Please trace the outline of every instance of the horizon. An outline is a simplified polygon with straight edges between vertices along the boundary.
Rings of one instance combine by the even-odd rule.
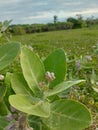
[[[4,0],[6,1],[0,1],[0,21],[8,20],[13,19],[12,24],[39,24],[52,23],[53,21],[53,16],[56,15],[58,16],[58,21],[67,21],[65,20],[69,17],[76,17],[77,14],[79,14],[83,16],[83,18],[87,18],[93,16],[96,18],[98,17],[98,9],[97,4],[98,6],[98,1],[96,0],[77,0],[53,0],[55,1],[49,0],[36,0],[34,3],[34,0],[8,0],[10,1]]]

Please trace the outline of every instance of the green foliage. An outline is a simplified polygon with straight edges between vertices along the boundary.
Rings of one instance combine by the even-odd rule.
[[[6,116],[0,116],[0,130],[3,130],[8,124],[8,122],[6,120]]]
[[[44,79],[45,72],[44,67],[41,61],[38,56],[36,56],[33,52],[28,49],[29,48],[23,47],[25,48],[22,48],[20,59],[22,60],[20,60],[23,73],[24,77],[28,84],[30,88],[34,93],[35,95],[39,93],[39,88],[38,88],[40,81],[41,83]]]
[[[55,77],[57,77],[55,79],[50,85],[53,87],[64,80],[66,77],[66,71],[67,71],[66,67],[67,69],[66,65],[67,67],[66,62],[66,56],[63,50],[61,49],[59,49],[55,51],[46,58],[44,62],[45,67],[45,71],[49,71],[55,73]]]
[[[98,59],[97,55],[97,48],[96,43],[98,39],[97,37],[98,31],[95,29],[76,29],[78,30],[64,31],[52,32],[36,34],[31,35],[17,36],[13,37],[13,40],[18,40],[25,44],[27,44],[34,47],[35,51],[42,56],[43,62],[39,57],[39,56],[26,47],[23,47],[23,50],[21,51],[20,60],[23,58],[25,59],[21,64],[22,70],[16,68],[16,64],[12,65],[11,68],[6,69],[11,72],[12,67],[15,67],[17,73],[12,74],[8,72],[3,80],[0,81],[0,130],[4,129],[8,125],[9,126],[15,126],[19,121],[19,127],[21,126],[21,129],[24,129],[24,124],[27,124],[27,117],[28,119],[30,124],[35,130],[45,130],[74,129],[81,130],[86,127],[88,127],[91,122],[91,116],[87,108],[83,104],[85,104],[91,111],[93,115],[93,120],[91,125],[89,129],[93,129],[97,128],[98,121],[96,112],[98,111],[98,67],[97,63]],[[33,82],[36,86],[30,87],[32,86],[31,82],[26,75],[28,71],[27,68],[30,68],[30,74],[29,78],[36,78],[38,85]],[[5,115],[10,112],[12,114],[10,118],[15,117],[8,123],[6,119]],[[14,107],[18,109],[14,112],[10,109],[10,105],[8,99]],[[62,48],[65,50],[58,49],[45,58],[44,58],[48,53],[52,52],[55,48]],[[37,75],[41,75],[40,69],[33,69],[38,67],[42,69],[43,74],[42,79]],[[85,84],[79,84],[85,80],[76,80],[78,79],[84,79],[86,80]],[[30,63],[30,67],[26,67],[26,63]],[[68,53],[67,59],[64,50]],[[1,74],[4,73],[4,68],[1,72]],[[59,70],[64,70],[61,74]],[[62,75],[60,78],[58,73]],[[59,29],[60,24],[57,24]],[[63,64],[64,65],[60,66],[61,62]],[[2,74],[0,78],[3,79]],[[16,61],[19,65],[20,62]],[[77,101],[83,102],[82,104]],[[61,61],[57,60],[61,58]],[[3,44],[3,39],[1,39]],[[25,57],[29,59],[28,61]],[[33,63],[31,60],[33,58]],[[9,65],[11,61],[7,64]],[[31,118],[28,117],[29,114]],[[9,51],[5,51],[6,53]],[[17,113],[17,117],[15,116]],[[12,129],[16,129],[15,127]],[[68,98],[68,100],[65,99]]]
[[[30,95],[28,98],[28,96],[20,95],[14,95],[10,96],[9,100],[12,106],[13,106],[19,110],[21,111],[29,114],[38,116],[43,117],[49,117],[50,111],[50,105],[47,101],[43,101],[37,98],[31,97],[30,99]]]
[[[39,56],[35,54],[32,50],[27,48],[28,47],[22,47],[20,58],[22,70],[22,74],[15,74],[12,76],[11,83],[13,89],[16,94],[10,96],[9,99],[10,104],[15,108],[20,111],[24,113],[27,113],[27,115],[32,115],[39,116],[42,122],[48,127],[49,127],[49,130],[60,130],[62,127],[62,130],[68,129],[72,130],[72,129],[74,125],[75,130],[81,130],[91,124],[91,117],[90,113],[86,107],[78,102],[70,100],[63,99],[57,100],[61,97],[53,101],[49,98],[48,97],[56,96],[60,96],[57,94],[61,93],[72,86],[80,83],[84,81],[85,80],[67,81],[65,80],[65,76],[67,72],[66,69],[66,56],[63,50],[61,49],[56,50],[45,59],[44,64],[43,63]],[[59,80],[59,82],[56,81],[53,88],[52,89],[52,84],[55,80],[56,76],[57,76],[57,80]],[[63,70],[61,76],[62,77],[58,76],[60,71],[60,69]],[[56,58],[60,59],[59,58],[59,55],[61,59],[57,61]],[[45,68],[48,73],[46,72],[45,74]],[[63,64],[65,65],[60,65]],[[82,111],[81,113],[79,112]]]
[[[0,70],[4,69],[6,67],[11,63],[12,63],[12,62],[15,58],[19,52],[20,48],[20,44],[18,43],[11,43],[7,44],[0,46]],[[1,89],[0,94],[0,103],[2,101],[4,96],[5,96],[6,89],[5,85],[4,87],[1,81],[0,87],[0,91]]]
[[[44,92],[45,96],[46,97],[54,95],[59,93],[65,90],[66,90],[72,86],[76,84],[78,84],[84,81],[85,80],[78,80],[74,81],[64,81],[54,87],[54,88]]]
[[[16,42],[11,42],[11,43],[3,45],[4,46],[0,46],[0,70],[2,70],[3,69],[11,63],[12,63],[12,62],[19,52],[20,48],[20,43]]]
[[[13,21],[11,20],[7,21],[9,20],[7,20],[2,23],[1,32],[5,32],[9,26],[9,24]]]
[[[6,87],[2,85],[2,87],[0,84],[0,103],[2,101],[4,96],[5,96],[6,88]]]
[[[90,123],[91,119],[89,115],[88,111],[84,106],[84,105],[79,103],[72,100],[68,100],[60,99],[62,100],[58,100],[53,103],[52,102],[51,109],[51,113],[49,117],[50,118],[47,118],[43,119],[43,121],[50,129],[51,130],[81,130],[85,127],[87,127]]]
[[[12,63],[12,62],[16,57],[19,52],[20,48],[20,43],[13,42],[0,46],[0,71],[4,69],[6,67],[11,63]],[[7,84],[5,87],[4,83],[3,85],[4,79],[3,75],[0,75],[0,130],[4,129],[8,123],[6,120],[5,114],[6,115],[7,115],[9,111],[8,108],[7,104],[5,103],[4,99],[6,95],[7,89]],[[3,25],[2,31],[5,31],[7,29],[8,25],[10,22],[9,20],[9,22],[5,21],[4,26]],[[6,102],[7,100],[8,96],[7,98],[6,96]]]
[[[0,37],[4,34],[2,33],[6,33],[5,32],[8,28],[10,23],[11,23],[12,20],[7,21],[9,20],[7,20],[5,21],[2,23],[1,22],[0,29]]]
[[[29,95],[30,93],[30,89],[28,87],[27,83],[24,78],[22,74],[13,74],[12,79],[11,77],[11,82],[12,88],[16,94],[20,94]],[[19,86],[21,87],[16,87]]]

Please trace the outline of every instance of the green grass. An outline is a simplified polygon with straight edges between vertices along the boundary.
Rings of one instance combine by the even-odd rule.
[[[82,55],[87,54],[92,54],[93,50],[93,46],[95,46],[98,42],[98,30],[94,29],[73,29],[75,30],[58,31],[43,33],[29,34],[17,36],[13,36],[11,40],[15,41],[19,41],[24,45],[30,45],[36,50],[37,50],[40,55],[45,55],[49,53],[55,49],[58,48],[62,48],[69,54],[74,54],[78,55],[78,56],[82,54]]]
[[[63,48],[67,54],[68,55],[74,55],[78,57],[81,55],[83,56],[87,54],[93,56],[95,59],[96,65],[98,62],[98,57],[97,59],[95,54],[94,56],[94,45],[95,47],[97,43],[98,45],[98,29],[96,28],[86,28],[82,29],[76,29],[70,30],[56,31],[41,33],[37,33],[21,35],[12,36],[11,41],[16,41],[21,42],[22,45],[32,46],[37,53],[42,57],[44,57],[54,50],[58,48]],[[2,44],[7,41],[3,38],[1,38],[0,41],[1,45]],[[98,68],[98,65],[97,66]]]
[[[98,42],[98,30],[94,28],[88,29],[90,28],[85,28],[87,29],[79,29],[69,30],[59,31],[55,31],[43,33],[28,34],[15,36],[12,36],[11,40],[14,41],[19,41],[24,45],[30,45],[41,55],[45,55],[49,53],[55,49],[58,48],[62,48],[69,54],[83,55],[86,54],[92,54],[93,50],[93,46],[95,46]],[[2,38],[0,41],[0,43],[4,42],[6,41]]]

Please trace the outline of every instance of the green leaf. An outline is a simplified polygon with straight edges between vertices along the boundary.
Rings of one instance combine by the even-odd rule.
[[[17,55],[20,49],[20,43],[16,42],[11,42],[11,43],[0,46],[0,70],[2,70],[3,69],[11,63]]]
[[[78,102],[72,100],[68,100],[62,99],[60,100],[58,100],[54,102],[51,106],[51,113],[49,117],[50,118],[47,118],[43,119],[43,121],[49,128],[50,126],[50,130],[82,130],[90,125],[91,121],[91,117],[90,113],[86,107],[82,104]]]
[[[10,110],[10,105],[8,99],[9,96],[13,94],[14,94],[14,92],[11,87],[11,81],[12,73],[8,72],[7,72],[4,80],[4,84],[6,87],[6,91],[5,95],[3,99],[8,109]]]
[[[3,116],[8,114],[8,109],[4,101],[3,101],[1,102],[0,103],[0,116]]]
[[[31,115],[31,117],[30,115],[28,121],[31,127],[35,130],[51,130],[43,123],[42,122],[42,121],[40,117],[36,116],[32,115],[34,116]]]
[[[46,72],[47,71],[54,72],[56,78],[50,85],[50,87],[53,87],[64,80],[66,75],[66,56],[63,50],[61,49],[59,49],[57,50],[52,53],[46,58],[44,62]]]
[[[0,130],[6,130],[4,128],[8,125],[8,121],[7,123],[6,118],[5,116],[0,116]]]
[[[44,96],[46,97],[54,95],[59,93],[71,87],[76,84],[78,84],[85,81],[86,80],[77,80],[75,81],[64,81],[61,83],[57,85],[52,89],[48,89],[50,90],[44,92]]]
[[[6,91],[6,87],[5,86],[1,86],[0,84],[0,101],[2,101],[4,96],[5,96]]]
[[[13,74],[9,72],[7,72],[5,77],[4,82],[7,88],[9,89],[11,85],[11,78]]]
[[[9,26],[9,24],[13,21],[11,20],[7,21],[9,20],[5,20],[3,23],[3,25],[1,29],[1,32],[7,31],[6,30]]]
[[[24,78],[22,74],[13,74],[11,81],[12,88],[16,94],[20,94],[29,95],[30,91],[27,89],[29,89],[27,83]]]
[[[28,114],[34,115],[42,117],[49,117],[50,111],[50,104],[47,102],[41,100],[35,101],[33,101],[37,99],[35,98],[34,100],[34,96],[32,100],[29,100],[31,99],[27,96],[21,95],[12,95],[9,97],[9,101],[12,106],[19,110]]]
[[[30,88],[34,93],[35,95],[39,93],[39,86],[38,88],[40,81],[41,83],[44,79],[45,73],[44,66],[40,59],[34,52],[29,49],[25,47],[23,48],[22,48],[20,60],[21,61],[21,65],[23,73],[23,75]]]

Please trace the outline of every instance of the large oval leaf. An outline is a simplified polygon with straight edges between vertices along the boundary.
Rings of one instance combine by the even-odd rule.
[[[49,117],[50,111],[50,104],[47,102],[41,100],[35,101],[33,101],[37,99],[36,98],[34,99],[33,97],[31,101],[30,98],[26,96],[22,95],[12,95],[9,97],[9,101],[12,106],[19,110],[28,114],[34,115],[42,117]]]
[[[11,43],[0,46],[0,70],[4,69],[4,68],[12,62],[17,55],[20,49],[20,43],[16,42],[11,42]]]
[[[44,66],[40,59],[34,52],[29,49],[25,47],[23,48],[22,48],[20,60],[21,61],[21,65],[23,72],[24,77],[28,84],[30,88],[34,93],[35,94],[37,94],[39,90],[38,86],[40,85],[38,84],[44,80],[45,73]]]
[[[78,84],[85,81],[86,80],[78,80],[74,81],[64,81],[61,83],[57,85],[52,89],[48,89],[50,90],[44,92],[44,96],[47,97],[57,94],[73,86],[74,85]]]
[[[91,116],[87,108],[82,104],[78,102],[71,100],[66,100],[62,99],[64,100],[60,99],[62,100],[58,100],[54,102],[51,106],[51,114],[49,118],[47,118],[43,119],[43,121],[49,128],[50,126],[50,130],[82,130],[90,125],[91,121]]]
[[[19,74],[13,74],[11,80],[12,89],[13,89],[16,94],[20,94],[29,95],[30,93],[30,91],[26,81],[25,80],[22,74],[21,73]]]
[[[8,112],[9,112],[7,107],[4,101],[3,101],[1,102],[0,103],[0,116],[3,116],[8,114]]]
[[[0,103],[2,101],[4,96],[5,96],[6,91],[6,87],[5,86],[1,86],[0,84]]]
[[[53,52],[46,58],[44,62],[46,72],[47,71],[54,72],[56,78],[50,85],[50,87],[52,87],[56,85],[64,80],[66,75],[66,56],[63,50],[61,49],[59,49]]]

